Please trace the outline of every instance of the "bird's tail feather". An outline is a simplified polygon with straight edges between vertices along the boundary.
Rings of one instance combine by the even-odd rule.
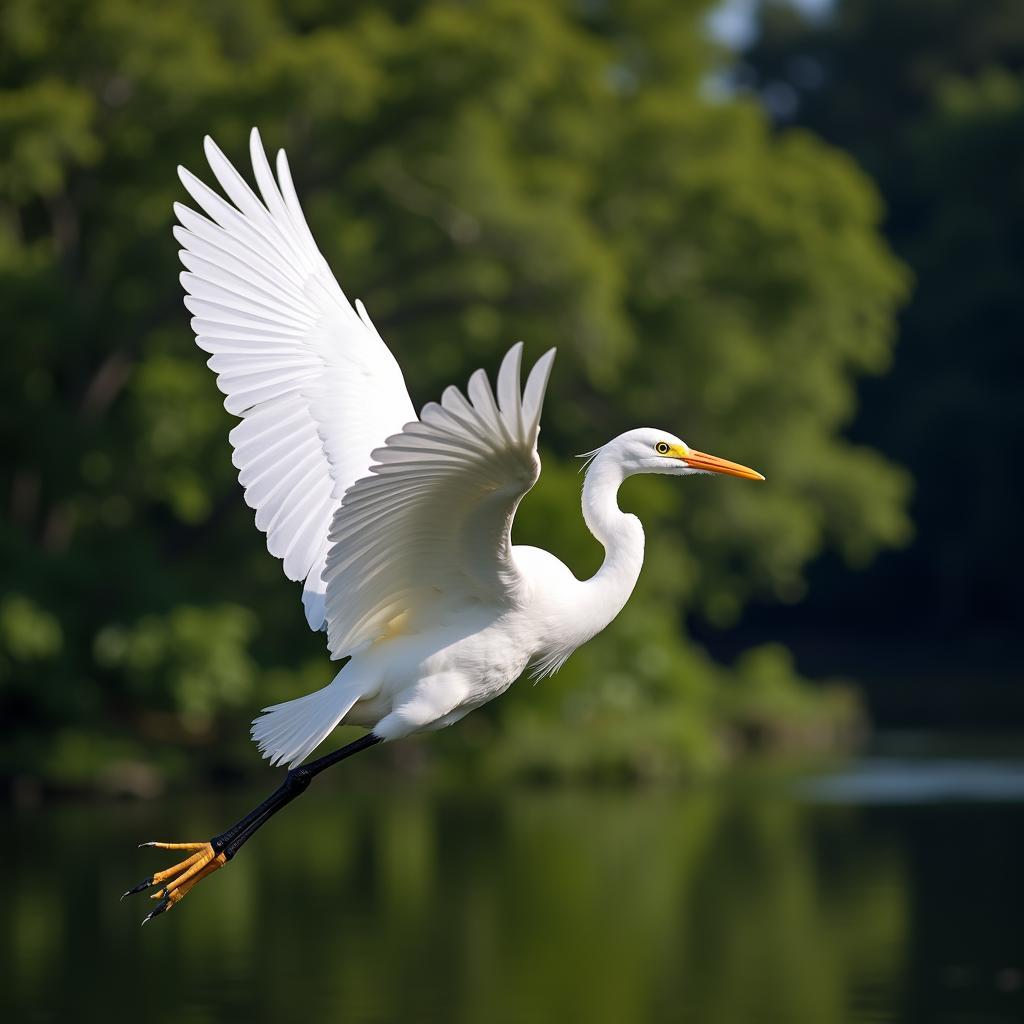
[[[328,685],[313,693],[290,701],[268,707],[252,723],[251,736],[258,745],[261,755],[274,765],[285,764],[292,766],[306,758],[335,728],[361,696],[361,688],[355,685],[354,673],[347,673],[343,671]]]

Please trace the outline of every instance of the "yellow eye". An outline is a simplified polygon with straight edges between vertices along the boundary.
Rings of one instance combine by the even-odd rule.
[[[663,455],[668,454],[670,450],[670,446],[666,442],[662,441],[656,444],[655,448],[657,453]]]

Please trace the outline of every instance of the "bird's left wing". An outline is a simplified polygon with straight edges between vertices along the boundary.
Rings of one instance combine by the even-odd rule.
[[[511,553],[510,527],[518,504],[539,477],[540,463],[536,448],[543,397],[554,356],[552,349],[537,361],[520,393],[521,342],[512,348],[502,362],[497,381],[497,398],[482,369],[471,376],[465,397],[455,386],[445,390],[441,402],[425,405],[418,422],[411,422],[374,452],[370,474],[348,489],[332,521],[325,571],[328,644],[333,658],[343,657],[368,644],[398,632],[414,631],[450,610],[484,602],[501,606],[515,604],[521,581]]]

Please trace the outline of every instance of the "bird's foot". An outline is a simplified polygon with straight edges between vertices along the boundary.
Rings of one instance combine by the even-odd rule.
[[[155,873],[124,893],[121,898],[144,891],[154,886],[161,886],[150,898],[159,902],[143,920],[143,924],[174,906],[199,882],[223,866],[228,858],[225,852],[216,850],[211,842],[192,842],[180,843],[146,842],[139,846],[170,850],[189,851],[190,855],[183,860],[169,868]]]

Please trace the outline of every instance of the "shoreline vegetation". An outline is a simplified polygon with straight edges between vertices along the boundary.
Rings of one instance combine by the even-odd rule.
[[[629,713],[610,708],[565,709],[562,716],[531,708],[525,698],[503,720],[476,712],[454,728],[381,748],[367,763],[346,770],[359,776],[408,777],[426,781],[588,785],[690,784],[722,778],[744,761],[809,764],[848,758],[864,745],[870,732],[856,689],[843,684],[731,694],[705,716],[696,718],[692,709],[666,707]],[[245,720],[234,716],[195,728],[170,715],[144,713],[123,723],[124,733],[99,735],[66,730],[44,737],[25,737],[35,752],[36,762],[18,762],[16,751],[5,754],[0,772],[0,793],[15,804],[32,804],[43,798],[96,796],[154,799],[174,788],[214,784],[234,787],[266,781],[268,769],[248,740]],[[358,733],[343,728],[326,741],[320,753],[333,749]]]

